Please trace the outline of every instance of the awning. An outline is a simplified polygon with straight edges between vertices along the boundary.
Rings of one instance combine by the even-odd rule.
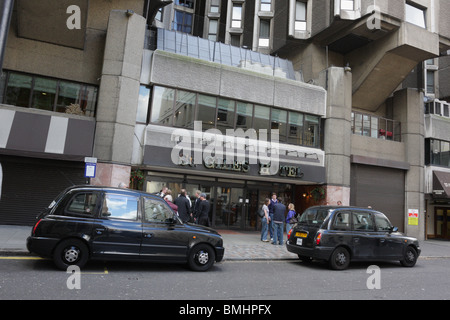
[[[436,198],[450,198],[450,172],[434,171],[433,172],[433,197]]]

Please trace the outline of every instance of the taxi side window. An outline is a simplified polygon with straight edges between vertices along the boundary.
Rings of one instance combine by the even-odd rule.
[[[378,214],[376,215],[375,216],[375,220],[376,226],[378,231],[388,231],[392,230],[392,226],[388,219],[383,215],[379,214]]]
[[[102,205],[101,214],[101,218],[115,219],[128,220],[137,221],[139,197],[134,196],[121,194],[109,193],[105,193]]]
[[[335,218],[332,227],[333,230],[342,230],[344,231],[351,230],[351,213],[349,212],[338,212],[335,216]]]
[[[374,231],[374,227],[372,215],[370,212],[354,212],[353,215],[353,220],[354,230],[357,231]]]
[[[73,196],[66,208],[66,214],[78,214],[92,216],[96,215],[96,209],[98,197],[97,193],[88,192],[86,193],[79,193]]]
[[[161,201],[149,198],[144,198],[144,217],[146,222],[159,223],[164,223],[169,219],[174,217],[173,213],[169,207]]]

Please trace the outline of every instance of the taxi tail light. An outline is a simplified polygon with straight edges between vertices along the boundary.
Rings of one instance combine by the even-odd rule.
[[[322,236],[322,233],[319,232],[316,237],[316,245],[320,245],[321,240]]]
[[[38,226],[42,220],[43,219],[39,219],[36,223],[33,229],[33,235],[35,235],[35,232]]]
[[[291,228],[288,233],[287,238],[288,236],[288,240],[289,240],[291,235],[293,231],[293,229]]]

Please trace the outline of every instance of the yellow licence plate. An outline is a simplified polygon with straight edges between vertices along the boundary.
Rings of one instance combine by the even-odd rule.
[[[298,237],[302,238],[306,238],[307,237],[307,233],[300,232],[296,232],[295,236]]]

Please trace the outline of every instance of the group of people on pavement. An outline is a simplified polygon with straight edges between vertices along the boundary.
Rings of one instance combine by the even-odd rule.
[[[191,201],[187,194],[186,189],[181,189],[178,197],[174,201],[171,194],[171,190],[165,187],[160,191],[159,196],[165,200],[174,212],[178,214],[183,223],[192,222],[201,225],[208,226],[212,226],[209,219],[210,203],[206,198],[206,194],[201,192],[200,190],[196,190],[196,199],[193,205]]]
[[[288,213],[285,217],[286,207],[283,203],[283,198],[277,198],[276,193],[273,193],[271,199],[266,198],[262,209],[264,211],[264,215],[261,220],[262,225],[261,234],[261,241],[265,242],[269,242],[266,236],[270,235],[270,240],[273,245],[280,244],[278,245],[283,245],[284,223],[286,226],[286,233],[288,233],[292,227],[296,214],[294,204],[290,203],[288,206]]]

